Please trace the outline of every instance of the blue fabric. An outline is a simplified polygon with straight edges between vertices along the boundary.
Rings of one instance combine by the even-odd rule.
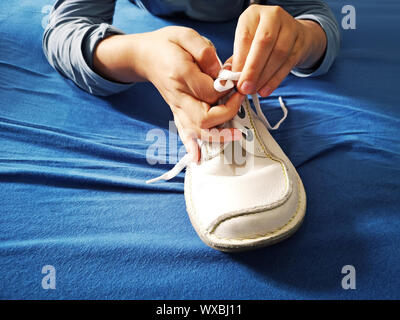
[[[393,38],[400,32],[398,17],[400,2],[383,1],[378,4],[371,0],[357,2],[357,29],[343,31],[342,52],[328,75],[318,78],[297,78],[290,75],[272,97],[263,100],[263,111],[274,121],[282,115],[276,97],[283,96],[290,112],[286,122],[273,135],[298,169],[307,190],[308,206],[305,222],[293,237],[274,246],[251,252],[235,254],[221,253],[205,246],[195,233],[186,214],[183,193],[183,173],[171,183],[147,185],[143,182],[172,166],[168,164],[151,166],[145,160],[146,151],[153,141],[146,141],[147,130],[160,127],[166,131],[172,114],[156,90],[150,84],[140,84],[123,93],[106,98],[91,96],[55,72],[47,62],[41,49],[43,6],[50,4],[48,0],[14,0],[0,3],[0,298],[58,299],[115,298],[146,299],[322,299],[399,298],[400,188],[400,109],[399,105],[400,43]],[[152,16],[123,0],[117,4],[114,24],[130,33],[133,19],[143,32],[174,23],[191,25],[214,42],[223,60],[231,55],[235,23],[208,24],[199,22],[164,20]],[[357,290],[342,290],[343,265],[353,265],[356,269]],[[43,265],[53,265],[56,270],[56,290],[44,290],[41,285]],[[331,1],[333,11],[340,20],[343,1]]]

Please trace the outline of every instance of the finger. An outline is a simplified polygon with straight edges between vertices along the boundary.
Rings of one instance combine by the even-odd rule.
[[[186,112],[181,109],[175,109],[174,113],[177,123],[178,131],[180,130],[185,140],[189,138],[192,139],[199,139],[211,142],[215,141],[220,142],[226,142],[238,140],[242,139],[242,133],[239,129],[233,128],[207,128],[203,129],[198,126],[196,122],[191,119]]]
[[[203,101],[197,99],[189,94],[182,93],[179,98],[179,103],[174,110],[174,114],[178,115],[182,123],[185,128],[195,127],[200,128],[202,124],[202,120],[208,112],[210,105]],[[197,132],[195,136],[198,136]]]
[[[191,54],[195,61],[199,66],[202,72],[207,73],[211,78],[216,78],[221,68],[220,62],[217,56],[215,48],[209,40],[203,37],[198,33],[194,30],[190,28],[182,28],[182,32],[176,34],[172,37],[172,41],[181,47],[186,51]]]
[[[296,44],[293,49],[292,53],[281,67],[268,81],[265,85],[260,91],[264,91],[268,90],[270,92],[268,95],[274,91],[286,77],[290,72],[298,63],[300,59],[300,55],[299,53],[300,51],[297,44],[300,41],[297,41]]]
[[[233,53],[232,66],[232,72],[240,72],[242,71],[246,61],[246,58],[249,52],[257,26],[257,22],[253,21],[255,17],[251,14],[246,14],[246,12],[252,8],[250,6],[239,18],[235,32]]]
[[[179,121],[179,117],[175,116],[174,119],[180,137],[184,145],[187,152],[191,155],[192,159],[192,161],[197,163],[199,161],[200,157],[200,149],[196,139],[197,134],[192,131],[190,133],[189,130],[185,130],[180,120]]]
[[[182,79],[185,83],[186,89],[183,89],[184,92],[192,96],[201,101],[203,101],[210,105],[214,104],[222,97],[227,93],[225,92],[219,92],[214,89],[214,80],[208,75],[202,72],[196,64],[193,64],[189,69],[184,75],[184,79]]]
[[[245,97],[238,92],[235,92],[225,103],[220,105],[214,106],[209,109],[203,122],[203,126],[207,128],[214,127],[219,125],[227,121],[232,119],[237,113]]]
[[[253,40],[240,78],[238,82],[238,89],[243,94],[252,94],[256,93],[257,87],[257,82],[265,65],[268,60],[279,34],[281,27],[279,20],[275,19],[262,18],[259,23]]]
[[[192,124],[188,118],[184,114],[180,114],[180,116],[174,116],[175,123],[177,127],[179,135],[185,147],[187,152],[191,155],[194,162],[198,162],[200,158],[201,151],[197,142],[197,138],[212,143],[227,143],[232,141],[236,141],[242,139],[242,133],[239,129],[233,128],[227,128],[197,129],[197,130],[192,128]],[[183,121],[186,126],[185,128],[182,124]]]
[[[222,95],[230,95],[233,90],[235,90],[234,87],[236,87],[237,80],[223,80],[220,78],[221,79],[217,79],[218,83],[217,85],[214,81],[214,88],[221,87],[222,85],[222,88],[216,89],[220,92],[224,94]],[[220,71],[226,70],[232,71],[232,66],[233,56],[230,57],[230,58],[226,60],[222,67],[222,70]],[[231,81],[233,82],[233,86],[229,86],[225,87],[227,81]],[[220,77],[224,78],[225,77],[220,74],[219,78]],[[223,100],[224,101],[227,99]]]
[[[277,40],[269,58],[262,71],[258,80],[257,85],[257,89],[260,95],[264,97],[270,94],[270,89],[266,88],[263,90],[261,90],[271,78],[283,65],[286,61],[290,55],[293,49],[297,39],[297,33],[294,35],[292,30],[288,28],[289,29],[282,29]]]
[[[205,103],[194,98],[188,95],[182,99],[182,103],[183,107],[180,108],[188,114],[192,114],[191,119],[195,125],[201,129],[208,129],[219,125],[233,118],[237,113],[244,98],[244,96],[237,92],[229,98],[225,104],[223,104],[211,107]]]
[[[233,55],[225,61],[222,67],[222,69],[232,70],[233,56]]]

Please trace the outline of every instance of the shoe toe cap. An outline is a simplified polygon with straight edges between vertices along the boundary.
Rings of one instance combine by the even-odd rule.
[[[209,230],[211,235],[222,240],[233,241],[237,240],[240,241],[251,240],[271,236],[283,229],[291,220],[293,216],[293,212],[278,207],[271,210],[253,213],[248,213],[227,217],[223,217],[214,223]]]
[[[291,235],[299,227],[304,216],[305,208],[305,195],[300,191],[300,195],[295,193],[279,206],[266,210],[224,215],[215,220],[209,227],[204,237],[211,246],[224,251],[242,250],[259,247],[275,243]]]

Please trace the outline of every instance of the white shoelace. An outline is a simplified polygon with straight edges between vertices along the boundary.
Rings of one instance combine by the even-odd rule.
[[[226,91],[234,87],[234,81],[238,81],[240,76],[241,72],[234,72],[224,69],[220,71],[217,79],[214,82],[214,89],[219,92]],[[263,112],[260,105],[257,93],[252,95],[253,104],[255,105],[257,114],[262,120],[267,127],[267,128],[271,130],[275,130],[279,128],[280,124],[287,118],[288,111],[281,97],[278,98],[283,112],[283,116],[279,122],[272,127]],[[221,80],[222,81],[226,80],[225,86],[221,84]],[[225,66],[229,66],[229,64],[225,64]]]
[[[234,81],[238,81],[241,73],[239,72],[233,72],[226,69],[222,69],[219,74],[217,79],[214,82],[214,89],[219,92],[227,91],[231,89],[235,86]],[[192,157],[190,154],[186,154],[185,156],[181,158],[173,168],[160,176],[146,181],[147,184],[153,183],[162,180],[169,180],[173,178],[177,175],[192,162]],[[274,130],[278,129],[280,125],[287,117],[288,111],[281,97],[279,97],[280,106],[283,112],[283,117],[272,127],[263,112],[261,108],[257,94],[252,95],[252,96],[253,103],[256,109],[257,114],[269,130]],[[221,81],[226,81],[224,85],[222,85]]]

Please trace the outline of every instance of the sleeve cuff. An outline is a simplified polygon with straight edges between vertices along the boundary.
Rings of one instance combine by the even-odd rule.
[[[318,66],[314,68],[305,69],[301,68],[296,68],[292,69],[291,73],[299,77],[313,77],[318,76],[324,74],[328,71],[334,60],[336,55],[336,49],[334,48],[335,36],[330,28],[327,24],[324,18],[313,14],[306,14],[295,17],[295,19],[300,20],[311,20],[317,22],[321,26],[325,33],[327,37],[327,46],[322,60]]]
[[[98,74],[93,70],[93,53],[99,41],[105,39],[105,38],[114,34],[125,34],[121,30],[106,23],[102,23],[92,32],[86,35],[86,38],[82,42],[81,53],[79,58],[80,62],[79,64],[83,70],[85,86],[90,93],[95,95],[106,96],[126,90],[135,84],[133,83],[120,83],[111,81],[104,78]]]

